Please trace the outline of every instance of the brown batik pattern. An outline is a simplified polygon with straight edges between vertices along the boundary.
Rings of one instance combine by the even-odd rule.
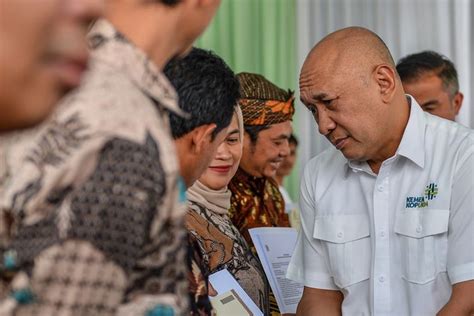
[[[229,213],[232,221],[242,234],[246,241],[253,247],[253,244],[248,230],[257,227],[290,227],[288,216],[285,212],[284,205],[284,201],[277,184],[273,179],[262,177],[254,177],[248,174],[240,168],[229,184],[229,188],[232,192],[231,201],[231,206]]]
[[[246,292],[265,314],[268,309],[268,287],[265,275],[260,263],[251,250],[239,231],[233,224],[228,215],[224,215],[218,214],[191,200],[185,222],[190,235],[195,239],[198,250],[201,255],[201,266],[204,266],[207,271],[206,277],[215,272],[226,269],[232,274]]]

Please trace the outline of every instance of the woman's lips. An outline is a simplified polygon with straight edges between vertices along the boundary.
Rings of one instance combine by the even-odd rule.
[[[211,166],[208,168],[214,171],[214,172],[221,173],[228,173],[230,171],[231,167],[232,166]]]

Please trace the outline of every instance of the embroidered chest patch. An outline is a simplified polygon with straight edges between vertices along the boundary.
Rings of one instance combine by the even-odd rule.
[[[431,184],[427,185],[424,191],[424,195],[420,196],[408,196],[406,199],[406,208],[424,208],[429,206],[429,202],[437,197],[438,193],[438,185],[435,183],[429,183]]]

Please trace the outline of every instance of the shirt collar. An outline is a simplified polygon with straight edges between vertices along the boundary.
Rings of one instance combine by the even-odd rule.
[[[407,95],[407,99],[410,107],[410,116],[401,141],[396,154],[406,157],[422,168],[424,167],[425,157],[425,129],[426,121],[424,112],[416,101],[411,95]]]
[[[179,108],[177,101],[177,95],[175,90],[166,77],[145,54],[145,53],[131,43],[110,23],[104,19],[100,19],[94,25],[88,35],[89,46],[92,52],[93,61],[100,63],[105,63],[115,68],[119,68],[136,86],[152,99],[173,113],[182,117],[187,117],[187,114]]]
[[[264,190],[267,178],[265,177],[256,177],[251,175],[239,167],[233,179],[234,180],[242,184],[242,187],[248,188],[254,191],[255,192],[263,192]]]

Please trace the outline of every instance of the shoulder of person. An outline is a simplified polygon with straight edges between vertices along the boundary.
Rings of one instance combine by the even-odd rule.
[[[461,124],[447,120],[431,115],[426,115],[426,119],[425,144],[433,144],[432,150],[440,149],[445,149],[438,152],[444,156],[450,156],[454,154],[461,158],[467,154],[472,154],[474,151],[474,130],[471,129]]]
[[[117,77],[110,75],[108,79],[95,78],[93,76],[86,78],[84,84],[77,90],[71,93],[61,101],[57,108],[56,115],[59,120],[67,120],[71,117],[75,117],[85,128],[84,133],[99,138],[123,138],[143,145],[148,139],[152,139],[161,149],[161,153],[174,153],[174,143],[172,138],[168,121],[168,113],[155,104],[150,98],[130,81],[123,76],[117,75]]]
[[[316,173],[323,169],[336,167],[343,166],[347,161],[342,154],[342,153],[331,146],[316,156],[309,160],[307,164],[305,165],[303,173],[304,175],[308,174],[308,175]]]

